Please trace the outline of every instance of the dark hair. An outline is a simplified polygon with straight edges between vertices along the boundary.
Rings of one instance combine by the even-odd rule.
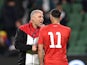
[[[57,9],[53,9],[53,11],[52,9],[50,13],[53,17],[58,18],[59,18],[61,14],[61,12]]]
[[[56,6],[58,6],[62,5],[62,2],[57,2]]]

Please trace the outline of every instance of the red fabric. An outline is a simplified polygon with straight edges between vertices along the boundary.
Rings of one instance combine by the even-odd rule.
[[[35,29],[32,25],[31,21],[30,23],[26,24],[23,25],[18,28],[23,31],[27,34],[35,38],[36,36],[37,38],[39,34],[39,30],[40,28]]]
[[[69,39],[71,30],[70,29],[70,28],[63,26],[59,24],[51,24],[49,25],[48,25],[42,28],[41,29],[39,33],[39,39],[38,44],[43,44],[44,45],[45,55],[44,62],[46,63],[43,65],[68,65],[66,54],[66,49],[67,43]],[[63,47],[59,48],[50,48],[51,43],[50,36],[49,37],[48,32],[52,32],[53,34],[54,45],[57,45],[58,41],[58,35],[56,35],[56,32],[60,32],[61,34],[61,46]]]
[[[45,62],[45,65],[68,65],[67,61],[58,61],[58,60],[54,62],[53,61],[51,62],[47,61],[49,62]]]

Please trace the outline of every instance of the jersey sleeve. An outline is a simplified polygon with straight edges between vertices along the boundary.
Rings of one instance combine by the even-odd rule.
[[[71,33],[71,27],[69,30],[68,40],[69,40]]]
[[[42,27],[39,32],[39,35],[38,44],[43,44],[43,39],[44,35],[43,32],[44,34],[44,29]]]

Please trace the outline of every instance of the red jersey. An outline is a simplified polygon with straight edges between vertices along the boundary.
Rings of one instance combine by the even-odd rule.
[[[71,29],[68,27],[64,26],[60,24],[52,24],[48,25],[40,29],[39,35],[39,39],[38,44],[43,44],[44,46],[45,55],[44,60],[44,65],[68,65],[68,63],[66,53],[66,48],[70,35]]]

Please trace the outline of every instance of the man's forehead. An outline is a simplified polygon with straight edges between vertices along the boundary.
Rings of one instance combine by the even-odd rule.
[[[34,17],[39,16],[43,16],[43,11],[39,10],[35,10],[33,11],[32,11],[30,16],[31,18]]]
[[[37,12],[39,13],[35,13],[34,16],[43,16],[43,13]]]
[[[39,15],[44,13],[42,12],[37,12],[33,14],[38,15]]]

